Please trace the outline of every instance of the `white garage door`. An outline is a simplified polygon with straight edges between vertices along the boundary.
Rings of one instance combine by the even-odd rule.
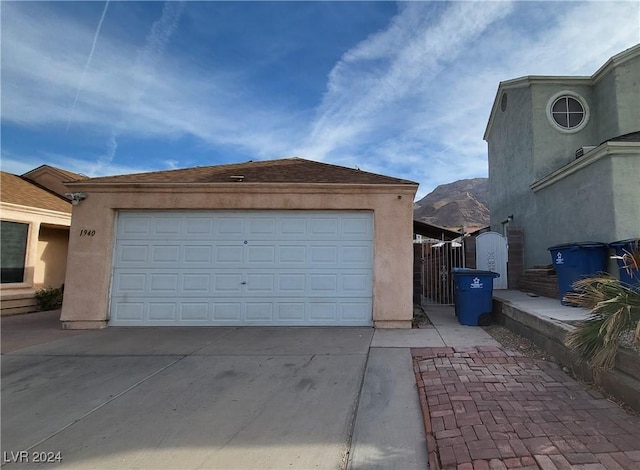
[[[177,212],[145,211],[135,212],[123,211],[118,214],[110,308],[110,326],[155,326],[310,325],[363,326],[372,324],[373,219],[371,212],[316,211],[181,211]]]

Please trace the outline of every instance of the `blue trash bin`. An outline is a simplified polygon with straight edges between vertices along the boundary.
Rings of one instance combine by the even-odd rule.
[[[608,245],[600,242],[577,242],[558,245],[548,248],[551,254],[553,265],[557,272],[558,286],[560,293],[560,299],[563,305],[568,305],[563,300],[564,296],[572,290],[572,284],[580,279],[606,271],[608,252]]]
[[[493,301],[492,297],[493,287],[493,279],[499,277],[499,273],[489,271],[460,268],[453,268],[452,273],[454,278],[455,290],[455,299],[454,297],[456,315],[460,324],[471,326],[478,326],[480,316],[484,314],[490,314],[493,309]]]
[[[640,286],[640,271],[636,270],[630,275],[624,267],[624,262],[618,258],[617,262],[619,269],[619,277],[620,281],[632,286]],[[638,239],[629,239],[610,243],[609,246],[615,250],[616,256],[623,256],[625,252],[631,252],[638,242]]]

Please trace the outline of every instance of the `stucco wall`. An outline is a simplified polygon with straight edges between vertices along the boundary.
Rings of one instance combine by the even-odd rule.
[[[605,135],[602,141],[615,136],[634,132],[640,130],[640,55],[619,65],[615,69],[615,100],[617,107],[617,117],[618,127],[611,136]]]
[[[287,185],[255,185],[239,183],[215,185],[168,185],[161,188],[142,187],[102,188],[87,186],[77,186],[72,190],[87,192],[87,199],[74,207],[70,239],[64,302],[61,319],[65,328],[98,328],[106,326],[117,210],[129,209],[134,210],[195,210],[373,210],[374,216],[373,319],[376,327],[410,327],[413,314],[412,301],[412,261],[413,201],[417,187],[405,185],[389,185],[348,187],[332,185],[305,185],[302,189]],[[95,230],[95,236],[80,236],[82,229]]]
[[[615,222],[614,230],[612,234],[613,241],[622,240],[640,237],[640,148],[638,148],[638,153],[621,155],[614,154],[612,158],[612,169],[613,181],[612,185],[615,190],[615,195],[613,204],[613,208],[615,215]]]
[[[38,238],[38,244],[36,260],[37,266],[35,271],[34,282],[34,287],[60,287],[65,281],[68,242],[69,240],[69,230],[49,227],[45,226],[41,226]]]
[[[611,158],[603,158],[583,169],[535,193],[537,212],[535,223],[528,224],[526,235],[528,241],[525,251],[526,259],[531,264],[551,264],[551,259],[547,248],[558,244],[585,241],[610,242],[615,225],[615,217],[612,184],[613,183]]]
[[[502,233],[501,221],[505,220],[511,214],[518,214],[518,219],[514,222],[520,225],[520,219],[524,220],[533,208],[533,196],[528,187],[533,181],[532,177],[533,169],[532,149],[533,145],[533,131],[531,123],[531,96],[529,86],[507,90],[507,106],[505,111],[498,110],[494,118],[493,132],[488,140],[489,150],[489,190],[491,226],[492,230]]]

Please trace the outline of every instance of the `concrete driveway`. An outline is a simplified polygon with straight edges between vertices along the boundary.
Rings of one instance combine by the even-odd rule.
[[[28,319],[3,319],[2,394],[2,440],[3,462],[10,468],[20,468],[38,456],[61,457],[63,468],[150,468],[299,469],[374,468],[426,468],[426,454],[409,350],[374,348],[368,357],[375,330],[368,328],[112,328],[98,331],[68,332],[46,326],[46,314],[37,314],[30,329]],[[19,347],[21,330],[26,347]]]

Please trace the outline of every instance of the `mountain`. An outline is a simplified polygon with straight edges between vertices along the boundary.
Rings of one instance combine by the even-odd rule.
[[[488,178],[474,178],[455,181],[455,182],[438,186],[436,189],[414,204],[414,219],[431,224],[446,227],[459,228],[466,226],[467,230],[489,226],[488,191]]]

